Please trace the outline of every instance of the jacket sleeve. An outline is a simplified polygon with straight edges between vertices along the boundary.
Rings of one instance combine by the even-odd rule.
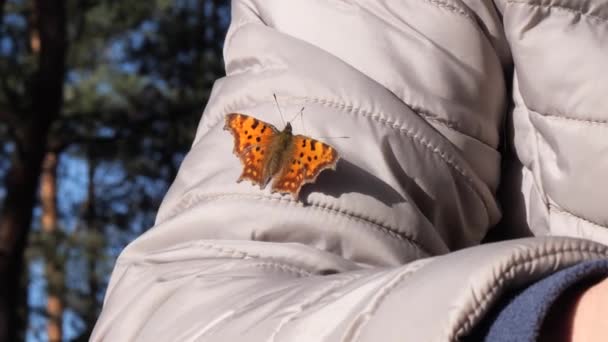
[[[608,201],[608,189],[605,185],[608,168],[606,131],[608,127],[608,68],[604,67],[608,50],[608,2],[600,0],[568,1],[496,0],[503,17],[505,30],[514,63],[512,94],[512,110],[509,119],[512,147],[516,161],[502,179],[506,186],[519,189],[509,193],[508,200],[504,201],[505,212],[509,212],[507,226],[517,226],[536,235],[554,235],[584,237],[608,245],[608,212],[605,205]]]
[[[196,139],[159,211],[155,226],[128,246],[117,261],[92,341],[235,341],[379,341],[449,341],[468,334],[502,293],[584,260],[607,257],[608,251],[603,245],[575,238],[541,237],[478,245],[489,229],[501,219],[495,196],[500,174],[500,129],[509,105],[507,79],[511,61],[499,14],[491,2],[423,1],[410,2],[384,1],[236,0],[232,2],[232,23],[225,42],[226,77],[217,81],[197,131]],[[235,183],[243,167],[232,153],[232,136],[222,129],[226,113],[246,113],[281,128],[281,118],[272,99],[273,92],[287,118],[305,106],[304,119],[293,122],[294,131],[317,138],[346,135],[349,139],[327,139],[342,156],[335,172],[323,172],[316,183],[305,185],[298,200],[259,189],[247,182]]]

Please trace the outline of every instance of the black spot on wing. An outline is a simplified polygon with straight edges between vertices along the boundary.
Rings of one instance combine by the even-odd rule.
[[[316,143],[311,143],[311,150],[314,151],[316,150],[316,145],[315,147]]]
[[[251,126],[251,128],[255,130],[259,124],[259,120],[255,119],[254,118],[254,122]]]

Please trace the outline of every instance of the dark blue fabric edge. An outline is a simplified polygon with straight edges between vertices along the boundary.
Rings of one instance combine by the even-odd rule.
[[[586,261],[562,270],[544,278],[524,289],[504,296],[474,329],[463,341],[512,342],[531,342],[537,339],[543,322],[551,308],[564,292],[572,287],[590,280],[599,280],[608,276],[608,259]]]

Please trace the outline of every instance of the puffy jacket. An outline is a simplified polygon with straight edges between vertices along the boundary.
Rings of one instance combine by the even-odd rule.
[[[470,333],[501,295],[581,261],[608,257],[608,209],[608,157],[608,2],[601,0],[438,0],[402,1],[233,0],[231,25],[225,41],[226,77],[217,81],[200,123],[194,143],[158,213],[156,225],[124,249],[115,267],[102,310],[91,341],[454,341]],[[223,129],[226,113],[245,113],[283,128],[272,93],[288,118],[305,106],[303,119],[293,121],[294,131],[331,143],[342,157],[335,171],[325,171],[314,184],[305,185],[298,200],[237,181],[243,165],[232,153],[234,138]],[[482,244],[488,234],[504,241]]]

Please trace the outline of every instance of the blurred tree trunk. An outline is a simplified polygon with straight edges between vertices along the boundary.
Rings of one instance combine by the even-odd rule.
[[[33,7],[36,27],[40,38],[37,71],[31,83],[32,111],[18,118],[12,128],[17,138],[15,152],[5,182],[6,195],[0,217],[0,291],[0,341],[18,341],[23,339],[23,322],[20,322],[18,313],[19,307],[20,280],[23,270],[25,249],[32,219],[32,211],[36,202],[36,194],[43,160],[47,145],[47,137],[52,122],[59,114],[62,106],[66,48],[65,7],[64,0],[36,0]]]
[[[64,288],[64,268],[62,260],[53,244],[46,249],[45,258],[46,265],[45,269],[47,281],[47,313],[48,317],[47,332],[48,342],[60,342],[62,339],[62,318],[64,305],[62,295]],[[58,154],[53,151],[48,151],[44,159],[40,185],[40,197],[42,210],[41,223],[43,234],[49,238],[48,241],[57,241],[58,219],[56,197],[57,199],[57,174]]]
[[[86,301],[85,309],[81,316],[84,322],[85,327],[79,335],[71,341],[76,342],[84,342],[88,341],[97,320],[101,308],[101,304],[98,300],[98,294],[102,287],[100,283],[101,280],[97,273],[98,264],[98,260],[103,258],[103,253],[104,243],[100,243],[99,239],[105,238],[99,223],[96,207],[96,197],[95,174],[98,164],[98,160],[95,154],[95,149],[92,143],[87,143],[87,150],[88,172],[87,176],[88,180],[87,195],[86,199],[83,204],[82,210],[83,214],[78,229],[83,229],[87,236],[85,243],[84,255],[87,263],[88,276],[86,280],[88,287],[88,297]]]
[[[97,239],[102,237],[102,233],[99,228],[95,207],[96,206],[95,185],[95,173],[97,166],[97,160],[94,154],[94,148],[88,145],[88,162],[89,166],[88,173],[88,179],[87,198],[85,210],[85,223],[91,237],[87,245],[88,271],[88,286],[90,298],[90,306],[83,318],[86,325],[85,331],[88,338],[92,332],[98,316],[99,308],[99,304],[97,300],[97,296],[100,288],[99,279],[97,275],[97,261],[100,257],[102,253],[100,249],[100,245]]]

